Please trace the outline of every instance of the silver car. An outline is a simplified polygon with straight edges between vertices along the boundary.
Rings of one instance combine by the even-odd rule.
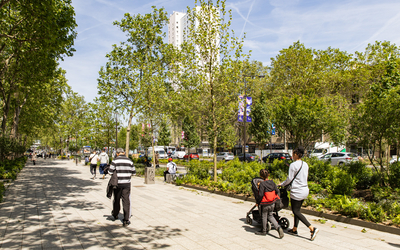
[[[358,157],[356,154],[348,152],[336,152],[334,153],[328,153],[318,157],[320,160],[331,161],[331,165],[340,165],[347,164],[353,161],[358,161]]]
[[[217,154],[217,161],[222,161],[220,160],[229,161],[234,159],[234,157],[233,153],[227,152],[221,152]]]

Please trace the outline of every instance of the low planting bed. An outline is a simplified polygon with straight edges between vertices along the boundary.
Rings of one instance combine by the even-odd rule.
[[[0,163],[0,202],[2,202],[5,189],[4,182],[12,181],[16,179],[18,174],[22,169],[25,165],[27,158],[26,156],[11,160],[6,159]]]
[[[309,164],[309,184],[310,194],[303,204],[305,208],[327,214],[339,214],[351,218],[400,227],[400,192],[398,178],[400,174],[400,164],[396,163],[390,167],[388,175],[384,178],[360,161],[343,166],[333,166],[328,163],[312,158],[303,159]],[[251,183],[252,178],[259,176],[260,169],[267,168],[270,173],[270,178],[278,184],[286,179],[289,167],[289,162],[275,160],[272,164],[260,164],[256,162],[244,163],[235,160],[228,162],[218,162],[218,169],[222,169],[222,174],[219,174],[216,183],[210,173],[213,165],[208,162],[190,161],[187,165],[187,176],[176,180],[177,185],[189,185],[202,188],[231,196],[252,197]]]

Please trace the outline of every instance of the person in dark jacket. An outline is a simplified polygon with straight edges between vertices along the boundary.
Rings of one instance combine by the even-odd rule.
[[[266,228],[268,219],[273,225],[275,229],[279,232],[279,238],[283,238],[284,235],[283,230],[277,222],[273,215],[274,210],[276,201],[280,199],[279,196],[279,191],[276,185],[272,180],[268,180],[269,172],[265,169],[261,169],[260,174],[261,178],[265,181],[260,182],[259,189],[259,197],[257,201],[257,206],[258,204],[259,209],[262,213],[262,227],[261,231],[255,233],[261,235],[267,235],[267,230]]]
[[[123,226],[131,225],[129,219],[131,216],[130,191],[131,191],[131,176],[136,173],[136,171],[132,161],[127,157],[125,155],[124,149],[118,148],[116,152],[118,156],[111,162],[109,170],[109,174],[116,175],[118,180],[117,188],[113,189],[114,193],[113,209],[112,214],[112,220],[117,220],[120,209],[120,201],[122,198],[123,211],[124,215]]]

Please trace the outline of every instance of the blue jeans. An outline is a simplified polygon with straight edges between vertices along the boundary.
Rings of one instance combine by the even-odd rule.
[[[100,164],[99,169],[99,173],[102,174],[106,174],[104,172],[104,168],[108,165],[106,164]]]

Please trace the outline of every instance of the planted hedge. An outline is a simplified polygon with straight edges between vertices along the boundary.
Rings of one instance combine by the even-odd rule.
[[[22,169],[25,165],[27,159],[28,158],[24,156],[24,157],[17,158],[13,160],[4,159],[0,164],[0,179],[9,179],[14,180],[16,179],[17,175]],[[2,202],[5,189],[4,184],[3,182],[0,182],[0,202]]]
[[[367,167],[363,162],[356,162],[341,166],[333,166],[328,162],[321,161],[314,158],[305,158],[304,161],[308,163],[309,167],[309,185],[310,193],[308,199],[304,202],[304,206],[308,206],[318,211],[338,213],[351,217],[355,217],[374,222],[383,222],[387,224],[400,226],[400,190],[398,181],[400,177],[400,163],[395,163],[390,166],[386,182],[390,183],[390,187],[382,187],[378,184],[382,182],[381,177],[372,169]],[[212,163],[193,161],[189,162],[187,169],[188,174],[183,178],[176,181],[177,185],[184,184],[188,184],[204,186],[211,190],[216,190],[238,194],[253,195],[251,189],[251,180],[255,177],[259,176],[259,170],[265,168],[269,170],[271,179],[278,183],[286,179],[290,162],[276,160],[270,164],[260,164],[256,162],[246,163],[240,162],[237,160],[226,162],[222,162],[218,163],[218,168],[222,170],[222,174],[218,175],[217,182],[214,182],[212,176]],[[365,194],[364,197],[355,197],[361,193]]]
[[[0,179],[10,179],[15,180],[17,176],[17,175],[25,165],[27,158],[26,156],[18,158],[17,158],[13,160],[9,160],[7,159],[3,160],[0,164]]]

